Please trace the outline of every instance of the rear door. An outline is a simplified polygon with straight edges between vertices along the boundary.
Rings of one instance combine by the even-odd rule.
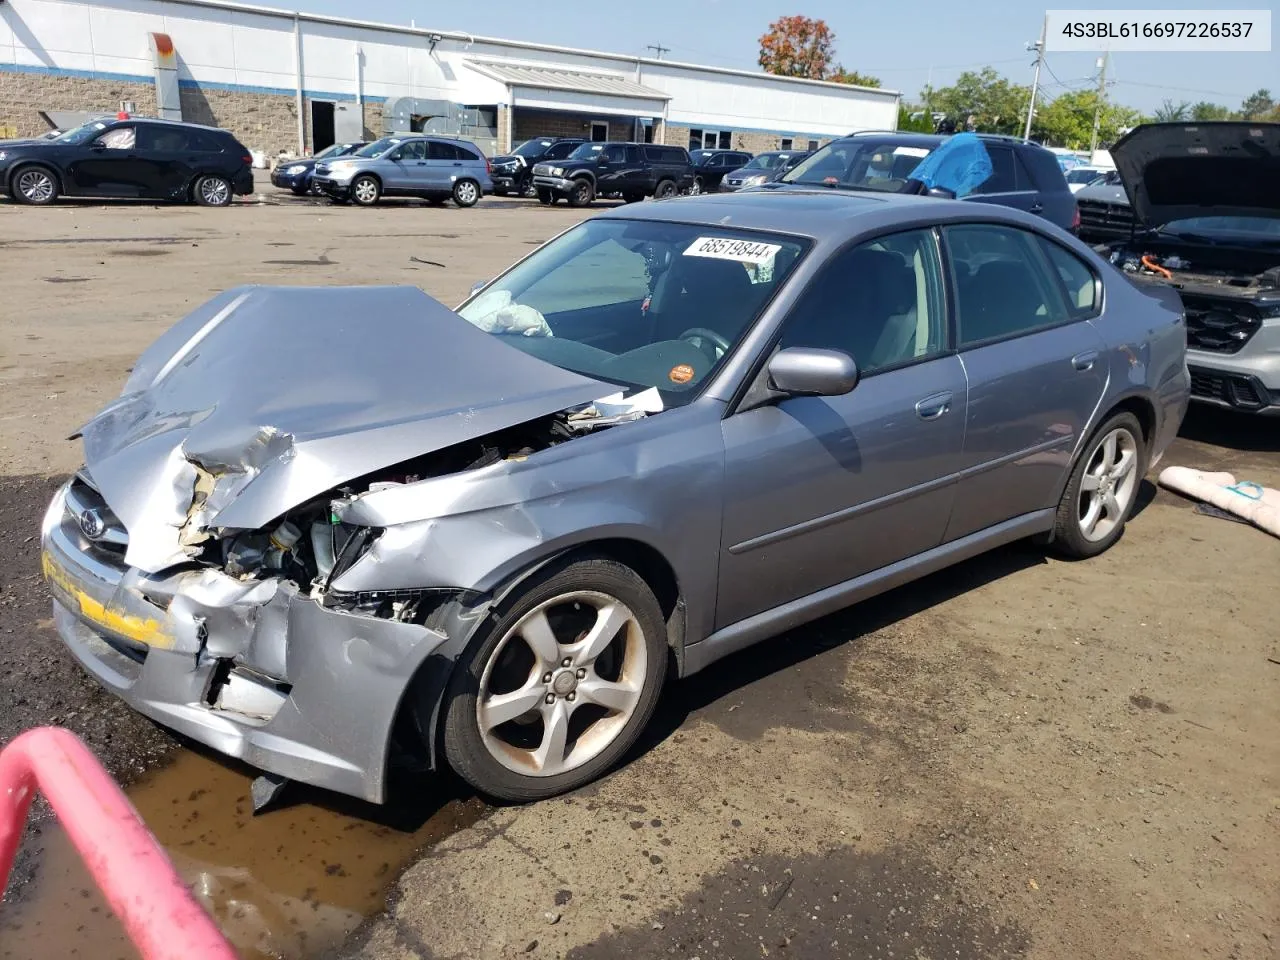
[[[1042,211],[1034,185],[1010,146],[1001,144],[985,143],[992,165],[992,175],[965,199],[972,201],[1012,207],[1029,212],[1038,213]]]
[[[415,184],[416,189],[436,193],[448,193],[452,188],[453,178],[461,172],[464,164],[460,151],[453,144],[442,141],[432,140],[426,143],[426,162],[420,169],[425,172],[426,179]]]
[[[968,378],[968,405],[963,463],[965,474],[959,485],[947,538],[955,539],[1018,516],[1054,507],[1075,446],[1089,423],[1107,385],[1105,343],[1089,319],[1096,314],[1096,286],[1086,286],[1093,273],[1079,258],[1034,232],[1007,225],[961,224],[944,227],[943,234],[951,268],[959,354]]]
[[[138,124],[135,149],[140,171],[150,180],[149,195],[160,198],[169,198],[183,196],[193,177],[199,162],[187,130],[178,126],[150,124]]]

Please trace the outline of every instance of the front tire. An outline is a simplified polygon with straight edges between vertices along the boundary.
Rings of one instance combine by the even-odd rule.
[[[543,205],[551,205],[555,203],[556,198],[550,190],[545,188],[535,188],[538,201]]]
[[[547,798],[580,787],[607,772],[633,746],[656,706],[666,675],[668,652],[663,614],[651,590],[633,570],[610,559],[590,558],[551,567],[496,610],[459,659],[445,696],[444,751],[452,769],[480,792],[502,800],[524,802]]]
[[[594,186],[589,180],[583,179],[575,182],[568,198],[569,205],[576,207],[587,206],[591,204],[595,198],[595,191]]]
[[[676,186],[671,180],[665,180],[657,184],[653,195],[656,200],[668,199],[676,194]]]
[[[530,179],[525,181],[518,191],[518,195],[524,199],[534,199],[538,197],[538,191]]]
[[[695,196],[699,195],[705,191],[705,184],[701,176],[694,178],[692,186],[689,191],[691,195]]]
[[[1053,536],[1054,550],[1068,558],[1083,559],[1101,554],[1119,539],[1136,503],[1139,489],[1147,467],[1147,450],[1141,425],[1133,413],[1121,412],[1108,418],[1091,436],[1075,466],[1058,507]]]
[[[353,180],[350,187],[350,197],[356,204],[367,207],[375,205],[381,197],[381,186],[377,178],[369,175],[360,175]]]
[[[454,183],[452,191],[452,197],[456,205],[463,208],[475,206],[481,195],[480,186],[473,180],[459,180]]]
[[[48,205],[54,203],[60,194],[56,177],[48,169],[38,166],[20,167],[15,173],[11,182],[11,196],[22,203],[30,205]]]
[[[230,205],[233,194],[232,187],[229,181],[223,177],[210,175],[200,177],[196,182],[193,189],[194,200],[198,205],[213,207],[224,207]]]

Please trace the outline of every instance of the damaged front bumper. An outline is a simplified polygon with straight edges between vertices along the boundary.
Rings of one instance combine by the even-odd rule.
[[[424,626],[328,608],[285,579],[238,579],[212,567],[185,565],[152,575],[124,564],[123,553],[90,538],[67,504],[71,482],[58,491],[47,512],[42,527],[42,567],[53,594],[55,626],[69,649],[91,674],[135,709],[171,729],[265,771],[380,803],[385,799],[387,763],[396,716],[413,679],[432,655],[442,659],[434,673],[448,674],[442,658],[448,634]]]

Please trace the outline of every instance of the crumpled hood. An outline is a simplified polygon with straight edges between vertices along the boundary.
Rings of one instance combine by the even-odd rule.
[[[140,357],[120,397],[82,428],[86,466],[97,488],[130,533],[126,562],[151,572],[187,560],[209,528],[257,529],[297,505],[347,481],[412,458],[601,397],[617,388],[546,364],[476,327],[414,287],[242,287],[219,295],[169,329]]]
[[[1135,128],[1114,144],[1110,151],[1138,221],[1153,229],[1179,219],[1203,216],[1280,217],[1280,123],[1232,122],[1146,124]]]

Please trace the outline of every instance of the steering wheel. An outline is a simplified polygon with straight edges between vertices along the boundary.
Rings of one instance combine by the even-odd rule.
[[[677,339],[688,340],[700,349],[704,349],[704,343],[710,343],[717,349],[711,354],[712,360],[717,360],[729,350],[731,345],[728,340],[716,331],[703,327],[693,327],[684,331]]]

